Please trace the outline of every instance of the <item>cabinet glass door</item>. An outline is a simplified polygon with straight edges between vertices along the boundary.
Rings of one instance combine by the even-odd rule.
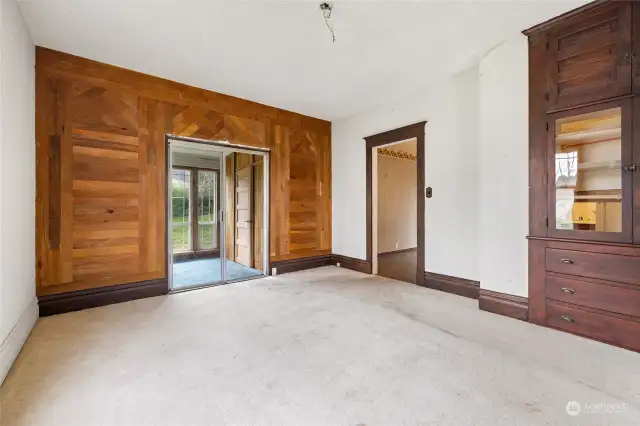
[[[549,123],[550,147],[549,183],[550,187],[550,204],[549,235],[590,240],[631,242],[631,209],[632,205],[631,176],[625,170],[627,163],[632,161],[632,144],[630,132],[631,106],[629,101],[622,101],[555,114]]]

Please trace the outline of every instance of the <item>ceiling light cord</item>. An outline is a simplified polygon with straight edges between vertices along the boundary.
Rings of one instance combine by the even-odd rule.
[[[330,23],[329,20],[331,18],[332,10],[332,6],[328,3],[324,3],[320,4],[320,9],[322,10],[325,23],[330,32],[332,36],[332,42],[335,43],[335,35],[333,27]]]

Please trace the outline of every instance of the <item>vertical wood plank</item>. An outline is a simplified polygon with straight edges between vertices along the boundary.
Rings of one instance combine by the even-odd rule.
[[[69,283],[73,281],[73,193],[73,142],[71,136],[72,124],[72,87],[70,83],[61,81],[58,86],[57,101],[57,108],[60,113],[57,118],[56,127],[56,132],[60,137],[60,186],[61,190],[60,199],[60,225],[59,270],[59,283]]]
[[[55,113],[55,92],[54,81],[46,76],[43,72],[37,70],[36,77],[36,136],[36,201],[35,210],[36,218],[35,222],[36,228],[35,236],[36,256],[36,280],[37,286],[43,286],[55,280],[50,273],[50,227],[49,206],[50,180],[49,176],[50,158],[50,144],[51,138],[56,137],[52,120]]]
[[[138,231],[139,258],[138,267],[139,272],[142,273],[149,271],[149,261],[148,256],[149,246],[148,242],[149,236],[149,202],[148,191],[149,187],[148,160],[148,153],[150,141],[149,116],[149,99],[140,97],[138,101],[138,147],[139,189],[138,204],[139,208]]]

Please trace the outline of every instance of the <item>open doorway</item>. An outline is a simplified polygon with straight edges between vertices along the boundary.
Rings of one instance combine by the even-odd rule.
[[[417,255],[417,204],[416,200],[417,174],[417,153],[416,138],[376,148],[376,154],[374,160],[374,197],[376,201],[374,205],[374,253],[378,255],[374,272],[381,276],[408,282],[416,283]]]
[[[168,243],[170,287],[172,291],[178,291],[261,277],[267,274],[268,268],[266,257],[268,253],[265,243],[268,239],[268,204],[268,177],[266,173],[268,162],[268,151],[221,143],[217,143],[170,136],[167,140],[168,146],[168,193],[170,201],[167,206],[168,230]]]
[[[425,121],[414,124],[366,137],[366,247],[368,268],[374,274],[379,274],[381,265],[384,273],[392,268],[400,270],[393,273],[393,278],[424,285],[425,279],[425,197],[431,197],[430,190],[426,192],[425,183]],[[410,191],[414,191],[415,210],[410,203],[405,202],[405,209],[409,212],[415,212],[415,216],[407,216],[406,220],[415,220],[415,227],[408,227],[406,232],[415,234],[415,256],[411,253],[414,240],[410,237],[400,241],[396,250],[397,236],[392,232],[388,243],[378,239],[378,216],[380,208],[389,210],[389,214],[393,215],[394,206],[387,206],[394,201],[384,194],[378,201],[378,170],[379,148],[386,148],[385,153],[392,157],[405,156],[401,153],[393,153],[393,146],[398,144],[398,150],[403,151],[401,143],[411,143],[406,145],[407,157],[415,158],[415,185],[408,183],[402,183],[404,189],[409,188],[404,198],[410,198]],[[389,262],[379,259],[378,253],[389,253]],[[396,266],[393,252],[405,260]],[[407,249],[403,257],[402,252],[397,252],[403,247]],[[393,189],[393,179],[386,183]]]

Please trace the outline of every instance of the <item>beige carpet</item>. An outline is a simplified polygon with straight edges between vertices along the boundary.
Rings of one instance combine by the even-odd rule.
[[[1,389],[3,425],[58,426],[129,425],[359,425],[553,425],[640,424],[640,354],[477,310],[477,302],[408,284],[329,267],[292,274],[156,298],[41,319]],[[583,410],[576,416],[569,416],[565,409],[569,401],[577,401]]]

